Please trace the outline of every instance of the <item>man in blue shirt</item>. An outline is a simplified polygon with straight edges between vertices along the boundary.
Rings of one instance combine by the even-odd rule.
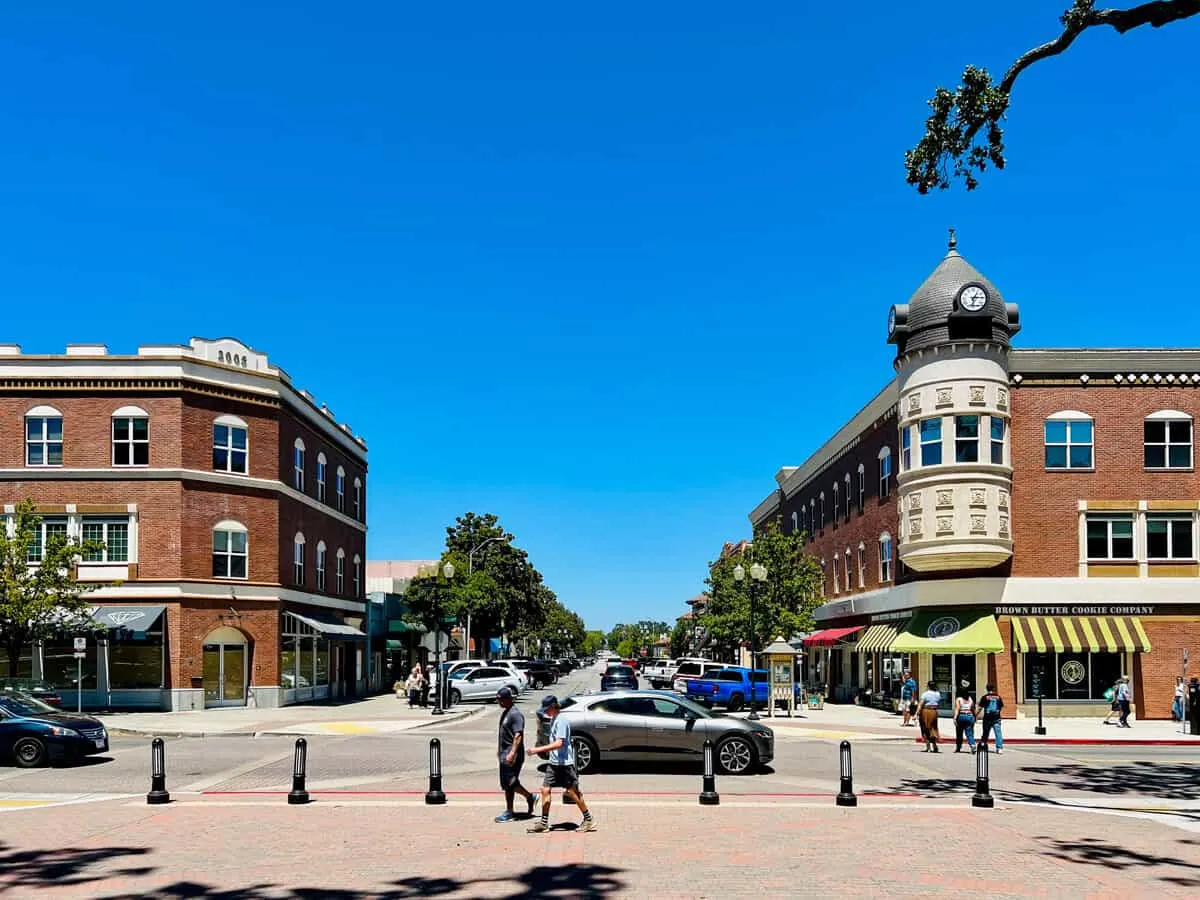
[[[917,689],[917,683],[911,672],[905,670],[901,691],[901,703],[903,710],[903,719],[902,726],[910,726],[911,718],[917,711],[916,695]]]
[[[549,832],[550,828],[548,819],[553,788],[558,787],[564,789],[564,798],[575,803],[583,815],[583,821],[578,830],[582,832],[596,831],[596,826],[582,795],[575,766],[575,757],[569,722],[561,716],[559,702],[555,696],[547,695],[542,699],[541,710],[551,722],[548,743],[543,746],[528,748],[527,755],[531,756],[541,753],[548,753],[549,759],[541,791],[541,818],[526,830],[533,833]]]

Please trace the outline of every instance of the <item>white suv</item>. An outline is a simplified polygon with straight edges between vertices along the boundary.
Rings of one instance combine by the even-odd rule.
[[[485,664],[490,667],[499,668],[504,669],[512,674],[518,681],[520,692],[524,692],[528,687],[528,678],[527,673],[520,668],[512,660],[495,660]]]
[[[695,661],[690,660],[681,662],[673,677],[672,684],[673,689],[677,692],[686,694],[687,686],[687,681],[703,677],[710,672],[725,668],[724,664],[707,661]]]

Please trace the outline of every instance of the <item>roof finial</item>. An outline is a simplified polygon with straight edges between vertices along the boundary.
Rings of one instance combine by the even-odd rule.
[[[956,251],[957,245],[957,240],[954,227],[949,227],[949,236],[948,249],[951,251]]]

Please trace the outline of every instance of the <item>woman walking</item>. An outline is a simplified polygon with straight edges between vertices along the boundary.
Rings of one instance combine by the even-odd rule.
[[[942,697],[934,681],[928,681],[927,689],[920,697],[919,719],[921,730],[925,743],[925,752],[939,753],[938,744],[940,737],[938,726],[938,708]]]
[[[954,717],[956,733],[956,753],[961,753],[964,735],[966,736],[971,754],[975,753],[975,740],[973,732],[975,723],[974,702],[970,695],[968,683],[964,681],[958,692],[954,702]]]
[[[1173,719],[1178,722],[1182,722],[1184,718],[1184,708],[1185,686],[1183,676],[1177,676],[1172,707]]]
[[[413,665],[413,667],[406,681],[405,686],[408,694],[409,708],[413,708],[419,704],[423,696],[424,686],[424,676],[422,672],[420,664]]]

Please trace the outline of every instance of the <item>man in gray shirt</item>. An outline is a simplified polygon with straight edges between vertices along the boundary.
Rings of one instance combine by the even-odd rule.
[[[514,706],[514,693],[506,685],[497,692],[497,701],[502,711],[500,719],[498,737],[498,749],[500,784],[505,793],[506,811],[494,819],[498,823],[514,821],[516,817],[513,810],[515,794],[521,794],[528,804],[527,818],[532,816],[535,802],[535,796],[520,784],[519,778],[525,755],[523,746],[525,718],[522,712]]]

